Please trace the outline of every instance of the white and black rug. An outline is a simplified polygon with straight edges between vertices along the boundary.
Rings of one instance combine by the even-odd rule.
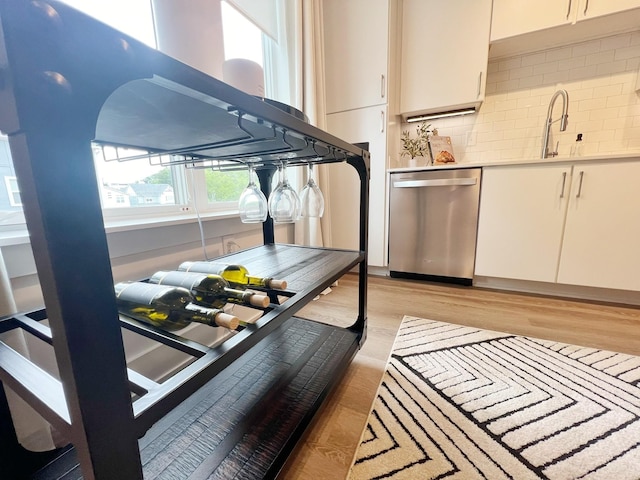
[[[604,479],[609,480],[640,479],[640,357],[582,347],[405,316],[396,339],[391,357],[350,472],[349,480],[376,479],[539,479]]]

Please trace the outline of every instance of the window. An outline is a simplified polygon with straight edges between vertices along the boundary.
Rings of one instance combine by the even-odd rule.
[[[240,58],[251,60],[262,66],[264,71],[265,97],[290,105],[294,105],[290,76],[289,46],[286,40],[291,37],[286,30],[292,28],[290,20],[296,16],[290,8],[294,3],[281,0],[262,0],[258,2],[251,0],[226,0],[221,2],[221,8],[225,59]],[[238,199],[248,182],[248,173],[238,171],[234,200]],[[221,180],[216,178],[215,184],[208,179],[208,196],[217,195],[211,190],[220,186]],[[299,173],[299,169],[289,169],[289,181],[295,184]],[[277,175],[274,174],[273,189],[277,183]],[[246,12],[246,17],[241,11]]]
[[[24,217],[22,209],[22,203],[15,172],[11,157],[8,139],[0,134],[0,177],[4,179],[0,184],[0,229],[9,228],[15,228],[9,226],[24,224]]]
[[[233,211],[237,209],[237,200],[248,183],[248,172],[243,169],[235,171],[224,171],[208,168],[185,168],[180,165],[170,165],[170,158],[149,158],[145,152],[107,146],[93,145],[98,187],[106,220],[127,219],[189,215],[193,212]],[[262,65],[266,73],[265,86],[266,96],[287,103],[289,99],[274,94],[276,71],[282,72],[281,57],[276,61],[275,50],[286,56],[286,44],[275,39],[272,31],[267,35],[251,21],[225,0],[220,0],[221,8],[225,58],[248,58]],[[156,49],[152,0],[62,0],[72,7],[116,28]],[[4,179],[5,192],[0,192],[0,225],[24,223],[20,196],[6,139],[0,138],[0,174]],[[283,8],[284,0],[272,0],[259,6],[264,9]],[[134,155],[141,158],[129,161],[120,161]],[[284,22],[278,21],[278,28],[283,28]],[[289,84],[286,78],[282,83]]]
[[[144,217],[174,215],[183,212],[182,206],[188,203],[186,192],[187,187],[184,183],[184,177],[179,166],[168,166],[166,157],[150,158],[146,151],[108,146],[96,145],[92,146],[96,169],[97,181],[105,217],[107,220],[123,217]],[[125,160],[135,157],[141,157],[135,160]]]
[[[222,0],[221,5],[224,51],[224,59],[242,58],[254,61],[264,68],[264,51],[263,44],[272,40],[228,2]],[[231,202],[237,202],[242,192],[249,182],[248,172],[244,170],[223,172],[207,168],[205,172],[206,194],[209,205],[222,204],[227,204]]]
[[[9,202],[10,205],[15,207],[22,206],[21,200],[16,177],[12,177],[6,176],[5,178],[5,182],[7,190]]]
[[[156,49],[156,43],[151,0],[61,0],[66,4],[99,20]]]
[[[224,1],[221,4],[222,21],[224,44],[224,52],[225,60],[236,58],[244,58],[255,62],[264,67],[264,63],[263,42],[268,42],[272,40],[265,34],[253,23],[244,16],[235,8],[228,3]]]

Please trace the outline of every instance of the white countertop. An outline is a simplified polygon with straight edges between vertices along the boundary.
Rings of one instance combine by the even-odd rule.
[[[450,164],[409,167],[401,167],[388,169],[388,173],[394,173],[431,170],[446,169],[453,169],[504,166],[534,164],[590,162],[595,161],[609,161],[640,160],[640,151],[634,153],[601,155],[591,156],[569,157],[555,157],[543,159],[539,158],[534,158],[489,162],[459,163]]]

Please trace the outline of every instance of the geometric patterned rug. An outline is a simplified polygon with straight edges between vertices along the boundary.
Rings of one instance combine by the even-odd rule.
[[[349,480],[392,479],[471,479],[640,480],[640,357],[405,316],[396,338],[390,359],[350,471]]]

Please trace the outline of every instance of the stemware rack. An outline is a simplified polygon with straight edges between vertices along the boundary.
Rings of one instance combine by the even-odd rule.
[[[127,479],[163,477],[182,478],[274,478],[323,401],[344,373],[366,336],[367,234],[369,155],[363,145],[351,145],[260,99],[248,95],[140,43],[58,2],[0,0],[0,130],[8,134],[45,308],[0,319],[0,333],[18,330],[52,346],[59,376],[53,376],[0,341],[0,380],[24,399],[70,442],[71,446],[55,452],[35,454],[18,444],[4,390],[0,389],[0,476],[4,478]],[[113,289],[113,279],[93,161],[96,147],[117,153],[107,159],[123,161],[147,157],[152,161],[198,168],[236,169],[253,162],[267,197],[276,165],[285,158],[288,165],[346,162],[356,169],[360,183],[360,230],[358,251],[275,244],[272,219],[263,222],[264,245],[223,257],[227,262],[245,264],[253,274],[288,279],[287,292],[269,292],[273,302],[257,323],[211,347],[118,316]],[[359,272],[357,315],[347,327],[332,326],[294,316],[320,292],[356,266]],[[165,380],[149,379],[126,366],[121,329],[126,329],[190,356],[189,364]]]

